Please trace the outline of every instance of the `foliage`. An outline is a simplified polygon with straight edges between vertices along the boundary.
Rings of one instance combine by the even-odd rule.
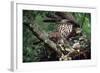
[[[91,38],[91,17],[90,13],[73,13],[73,15],[74,15],[76,20],[77,20],[80,25],[80,27],[81,27],[84,34],[89,38]]]
[[[23,57],[23,62],[34,62],[47,61],[51,60],[51,57],[53,62],[55,60],[57,59],[52,58],[52,57],[51,53],[55,53],[53,52],[48,52],[47,48],[45,48],[45,44],[38,39],[33,34],[28,28],[28,27],[24,25],[25,24],[24,21],[28,20],[27,19],[27,18],[26,14],[31,13],[31,15],[34,19],[34,23],[38,24],[41,28],[43,30],[47,33],[49,33],[55,31],[56,31],[57,25],[58,24],[50,22],[46,23],[42,21],[46,18],[46,15],[50,15],[56,13],[52,11],[35,11],[27,10],[23,10]],[[91,36],[91,17],[90,13],[84,13],[72,12],[72,13],[70,12],[75,18],[77,22],[78,23],[79,23],[81,30],[82,28],[82,32],[86,37],[86,38],[90,40]]]

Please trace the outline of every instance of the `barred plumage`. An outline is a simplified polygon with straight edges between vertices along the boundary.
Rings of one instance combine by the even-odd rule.
[[[60,34],[62,38],[66,38],[70,35],[71,31],[72,33],[73,25],[69,24],[59,24],[57,29]]]
[[[53,39],[51,40],[57,43],[61,43],[60,44],[62,43],[63,44],[67,42],[70,36],[73,31],[73,24],[69,23],[68,20],[64,19],[60,22],[62,23],[59,23],[57,27],[57,31],[56,32],[52,32],[49,36],[50,36],[50,39]]]

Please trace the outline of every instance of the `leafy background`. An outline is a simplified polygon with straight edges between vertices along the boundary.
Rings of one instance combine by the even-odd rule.
[[[32,44],[37,42],[39,41],[32,33],[24,24],[25,23],[23,23],[23,62],[35,62],[46,61],[50,61],[52,57],[51,56],[50,52],[47,52],[47,51],[44,46],[44,42],[43,44],[42,42],[37,44]],[[49,11],[31,11],[30,9],[31,12],[33,13],[31,14],[34,18],[34,23],[37,23],[41,28],[41,29],[45,30],[46,33],[48,33],[56,30],[57,26],[57,25],[58,24],[49,22],[47,23],[43,22],[43,21],[46,17],[47,14],[52,14],[56,12],[51,11],[53,12]],[[81,29],[82,29],[82,34],[83,32],[85,36],[86,34],[87,39],[91,40],[91,14],[89,13],[84,13],[80,12],[82,13],[76,12],[70,12],[75,18],[79,24]],[[28,20],[27,19],[25,13],[28,11],[30,11],[28,10],[23,10],[23,22],[25,22],[24,21]]]

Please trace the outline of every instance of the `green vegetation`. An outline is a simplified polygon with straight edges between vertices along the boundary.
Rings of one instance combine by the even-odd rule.
[[[45,49],[45,44],[42,42],[35,36],[34,35],[28,28],[28,27],[24,25],[25,24],[24,22],[28,20],[29,19],[31,19],[27,17],[27,15],[29,12],[34,19],[33,23],[34,21],[34,24],[40,25],[38,26],[42,28],[39,29],[46,31],[44,32],[49,33],[55,31],[56,31],[57,27],[57,23],[55,22],[47,22],[47,23],[42,20],[46,19],[46,16],[49,15],[55,14],[55,12],[47,11],[35,11],[23,10],[23,58],[23,62],[33,62],[48,61],[53,61],[58,60],[53,58],[56,58],[54,54],[52,57],[52,53],[55,53],[51,51],[51,53],[46,47]],[[82,32],[86,37],[88,40],[92,40],[90,39],[91,37],[91,17],[90,13],[83,13],[73,12],[71,13],[76,20],[82,30]],[[28,22],[27,23],[28,25]]]

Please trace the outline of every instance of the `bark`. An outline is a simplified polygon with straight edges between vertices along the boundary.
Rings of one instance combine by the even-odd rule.
[[[59,55],[61,55],[61,52],[57,49],[57,45],[52,41],[48,38],[48,34],[44,31],[38,28],[40,27],[36,24],[29,24],[31,25],[27,24],[24,23],[24,25],[26,25],[29,29],[29,31],[30,29],[33,34],[34,35],[41,41],[45,43],[48,47],[51,47],[49,48],[53,50]]]
[[[41,29],[38,24],[34,23],[34,19],[32,15],[32,14],[31,10],[28,14],[28,12],[24,14],[27,14],[25,15],[27,19],[23,22],[25,26],[26,25],[28,28],[33,34],[34,35],[41,41],[45,43],[43,44],[47,44],[45,45],[51,48],[50,49],[54,50],[57,54],[59,57],[59,59],[62,55],[62,51],[61,53],[60,48],[57,47],[57,44],[50,40],[47,33],[45,31],[41,30]],[[67,17],[67,16],[66,15],[66,17]]]

